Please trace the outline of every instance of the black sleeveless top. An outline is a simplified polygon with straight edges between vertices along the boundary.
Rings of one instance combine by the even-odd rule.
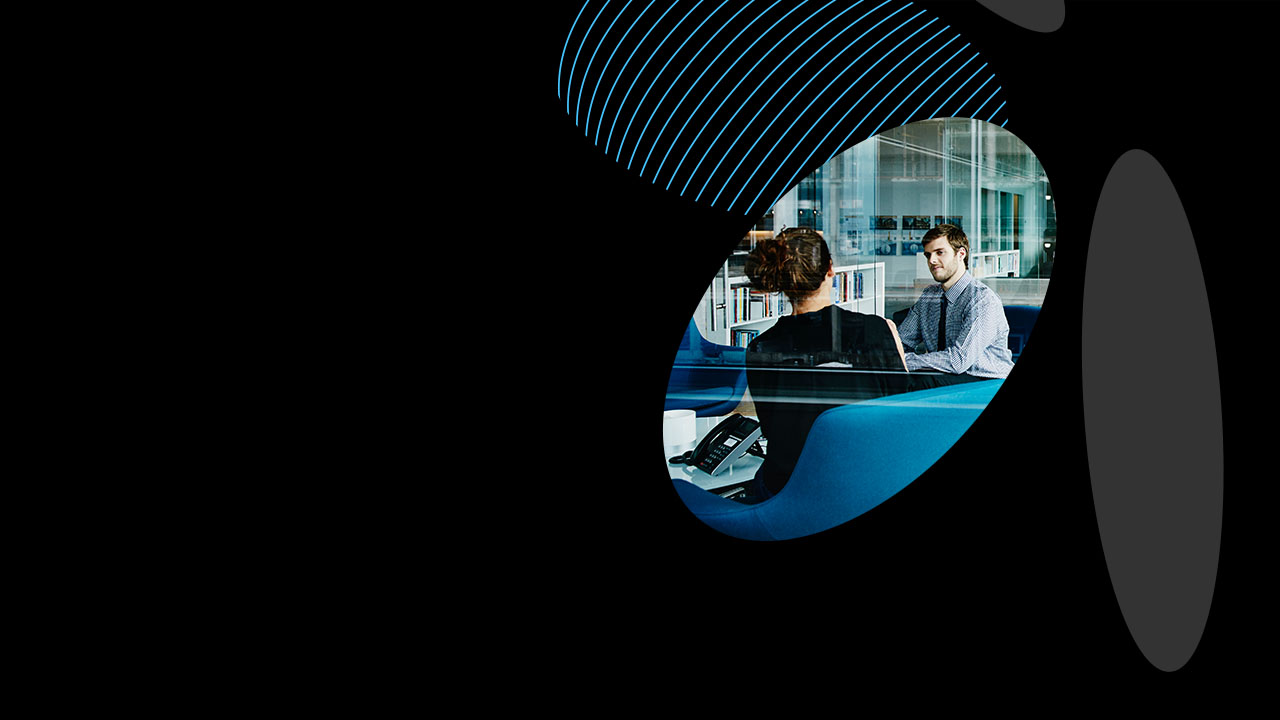
[[[748,347],[747,360],[748,387],[767,442],[766,458],[756,476],[770,495],[777,493],[788,480],[799,457],[812,424],[823,411],[853,402],[902,392],[908,380],[892,334],[884,317],[851,312],[833,305],[811,313],[779,317],[775,325],[755,338]]]

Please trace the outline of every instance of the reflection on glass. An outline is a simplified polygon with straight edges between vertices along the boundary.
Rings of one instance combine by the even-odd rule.
[[[930,218],[929,227],[945,222],[963,227],[971,243],[970,271],[995,291],[1007,305],[1041,306],[1056,253],[1056,214],[1051,186],[1037,158],[1021,140],[1001,127],[975,119],[951,118],[919,122],[884,132],[838,154],[784,195],[755,225],[728,260],[697,310],[696,322],[707,338],[720,343],[744,346],[751,336],[772,323],[733,315],[746,284],[743,268],[746,256],[759,241],[784,227],[812,227],[823,232],[837,266],[860,274],[869,291],[854,310],[892,317],[908,309],[931,279],[920,255],[920,238],[928,229],[919,218]]]
[[[762,510],[789,494],[848,480],[825,476],[832,469],[806,462],[799,450],[823,445],[828,456],[883,468],[880,475],[859,482],[880,485],[871,504],[842,510],[822,522],[838,521],[840,512],[860,513],[898,490],[944,454],[1000,386],[1011,362],[1021,355],[1044,298],[1056,248],[1056,220],[1051,187],[1039,162],[1026,145],[1002,128],[978,120],[951,118],[925,121],[886,131],[838,154],[786,193],[746,234],[709,285],[689,327],[670,379],[667,407],[695,410],[702,438],[734,414],[761,421],[760,452],[742,456],[718,475],[704,477],[673,458],[671,477]],[[910,355],[941,351],[930,342],[955,343],[957,330],[919,307],[934,302],[963,326],[972,321],[967,308],[978,307],[994,341],[983,346],[1003,356],[1003,372],[939,371],[918,365]],[[783,228],[812,228],[820,240],[799,245],[785,233],[792,252],[812,253],[825,276],[811,296],[772,290],[749,278],[762,253],[772,253]],[[889,437],[877,443],[848,442],[849,427],[866,437],[899,417],[947,425],[947,440],[927,449]],[[954,286],[941,279],[933,230],[942,224],[960,227],[969,244],[963,259],[952,249],[949,262],[967,265],[950,305],[941,305],[941,295]],[[756,474],[785,440],[793,446],[785,468],[800,475],[770,490]],[[895,347],[888,362],[868,362],[866,358]],[[903,348],[899,333],[906,330],[920,345]],[[814,444],[810,426],[824,438]],[[902,452],[903,458],[870,457]],[[926,258],[926,246],[934,249],[933,261]],[[796,326],[801,317],[815,326]]]

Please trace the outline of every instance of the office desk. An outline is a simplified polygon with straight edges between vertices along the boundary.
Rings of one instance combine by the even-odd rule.
[[[704,490],[713,491],[738,487],[752,480],[764,459],[753,455],[745,455],[724,471],[714,476],[692,466],[667,464],[671,478],[685,480]],[[713,417],[700,417],[696,419],[696,437],[693,447],[705,437],[711,430],[729,415]],[[664,460],[681,453],[683,449],[665,455]],[[761,437],[761,445],[767,449],[767,441]],[[755,419],[759,419],[750,415],[746,415]]]

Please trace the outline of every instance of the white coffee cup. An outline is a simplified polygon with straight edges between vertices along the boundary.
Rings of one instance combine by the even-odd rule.
[[[693,448],[696,440],[696,414],[694,410],[668,410],[663,413],[663,440],[665,452],[669,457],[678,455]]]

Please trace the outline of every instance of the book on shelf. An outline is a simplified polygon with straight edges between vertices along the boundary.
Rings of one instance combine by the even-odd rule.
[[[739,347],[747,348],[752,340],[760,334],[760,330],[741,328],[733,329],[731,341],[732,345]]]
[[[767,293],[744,286],[734,286],[732,290],[732,312],[730,323],[734,324],[766,319],[786,314],[790,309],[785,294],[781,293]]]
[[[864,298],[864,282],[865,278],[863,272],[846,272],[838,272],[833,279],[832,286],[832,296],[833,302],[842,303]]]

